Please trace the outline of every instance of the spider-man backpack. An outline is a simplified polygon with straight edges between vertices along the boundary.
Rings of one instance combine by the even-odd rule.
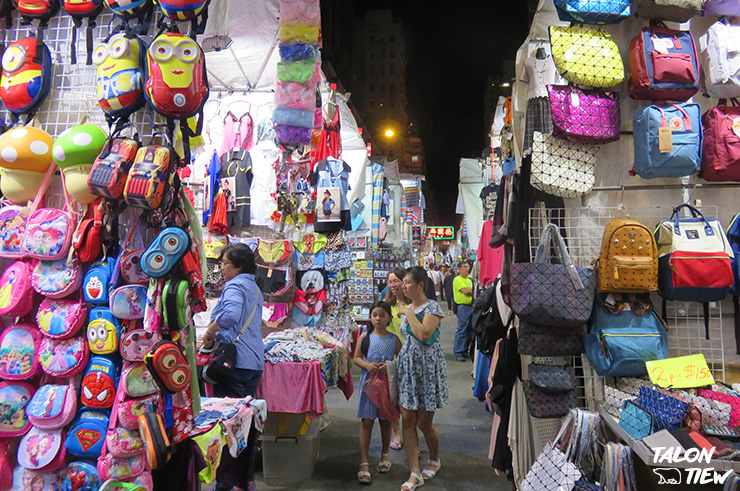
[[[0,81],[0,96],[6,107],[17,119],[21,114],[33,115],[46,98],[51,87],[52,75],[52,65],[50,52],[48,48],[40,39],[27,37],[12,42],[5,50],[2,56],[2,77]]]
[[[77,30],[82,24],[83,19],[88,18],[86,33],[87,66],[92,64],[93,38],[93,30],[96,26],[95,18],[99,15],[103,8],[103,0],[63,0],[63,7],[65,11],[72,19],[74,24],[72,32],[71,49],[71,63],[76,65],[76,50]]]

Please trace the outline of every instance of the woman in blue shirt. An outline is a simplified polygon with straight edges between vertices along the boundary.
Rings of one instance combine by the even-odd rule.
[[[263,296],[255,282],[255,262],[252,250],[246,244],[238,243],[226,248],[222,255],[222,274],[226,282],[222,293],[211,315],[212,321],[203,337],[203,342],[206,347],[212,347],[214,340],[220,343],[236,343],[237,349],[236,369],[231,378],[214,386],[214,397],[221,397],[243,398],[249,395],[254,396],[263,370],[264,360],[264,347],[261,330]],[[249,323],[241,336],[242,329],[249,320]]]

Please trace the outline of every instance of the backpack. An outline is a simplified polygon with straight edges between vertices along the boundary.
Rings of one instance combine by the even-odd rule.
[[[65,12],[72,18],[73,24],[72,37],[70,45],[71,47],[71,64],[76,64],[77,60],[76,55],[76,48],[77,32],[78,28],[82,26],[82,19],[88,18],[86,33],[87,65],[92,65],[92,52],[93,30],[96,26],[95,18],[101,13],[103,6],[103,0],[62,0]]]
[[[0,97],[8,110],[17,118],[22,114],[31,116],[35,113],[46,98],[51,88],[52,76],[52,64],[50,50],[40,39],[28,37],[10,43],[5,49],[2,55],[2,83],[0,83]]]
[[[38,359],[40,336],[35,325],[27,324],[13,324],[4,329],[0,337],[0,378],[8,380],[26,380],[32,378],[40,372],[40,367]]]
[[[45,472],[53,471],[62,468],[65,464],[66,450],[64,445],[65,433],[63,429],[51,430],[44,430],[34,427],[22,438],[18,446],[17,459],[19,465],[27,469]]]
[[[97,354],[104,355],[118,352],[121,329],[121,325],[119,319],[114,317],[110,309],[106,307],[96,307],[90,311],[87,329],[87,338],[91,352]]]
[[[164,203],[164,199],[170,188],[179,159],[174,149],[167,146],[151,145],[139,148],[129,172],[123,194],[125,202],[131,206],[147,209],[157,209]]]
[[[707,218],[697,209],[685,203],[675,208],[670,218],[661,222],[654,233],[658,244],[659,264],[659,290],[664,301],[671,300],[691,302],[700,302],[704,304],[706,339],[709,339],[709,302],[721,301],[727,296],[734,283],[732,265],[733,251],[719,221],[713,218]],[[680,218],[680,211],[685,208],[691,212],[692,218]]]
[[[142,329],[136,329],[127,332],[123,335],[120,345],[120,352],[124,360],[132,362],[143,362],[144,357],[151,347],[162,339],[158,332],[150,333]]]
[[[147,460],[151,468],[155,470],[163,467],[169,460],[176,450],[176,446],[170,443],[162,418],[158,413],[152,411],[146,413],[139,417],[139,432],[146,443],[146,448]]]
[[[674,30],[659,24],[654,24],[641,30],[640,34],[631,41],[630,48],[631,77],[629,81],[630,94],[636,99],[685,101],[693,96],[699,89],[699,69],[697,55],[693,37],[690,32]]]
[[[619,218],[622,209],[620,208],[615,219],[608,223],[603,234],[600,253],[597,263],[598,278],[599,282],[598,291],[605,292],[639,293],[658,291],[658,262],[657,245],[650,229],[637,221]]]
[[[641,19],[657,19],[684,23],[692,17],[699,14],[701,10],[703,1],[701,0],[633,0],[633,12]]]
[[[104,131],[99,126],[92,124],[81,124],[67,129],[55,139],[52,151],[54,161],[61,170],[65,178],[64,184],[67,193],[80,203],[86,205],[92,203],[97,198],[89,190],[87,183],[92,165],[107,141],[107,137]]]
[[[154,0],[104,0],[105,7],[111,11],[114,15],[127,21],[132,20],[137,20],[138,24],[133,30],[138,34],[142,35],[148,32],[154,9],[153,6]]]
[[[102,253],[104,224],[101,209],[102,204],[99,198],[92,207],[92,218],[88,213],[88,217],[81,221],[77,228],[73,237],[72,246],[79,261],[83,263],[90,263],[99,257]]]
[[[703,135],[700,118],[700,106],[694,103],[661,103],[636,110],[633,119],[634,145],[634,173],[645,179],[664,177],[678,177],[689,176],[698,171],[701,163],[701,151]],[[665,139],[659,135],[668,134]],[[665,148],[661,145],[665,141]]]
[[[43,30],[48,26],[48,21],[60,10],[60,0],[13,0],[16,8],[22,18],[22,25],[28,25],[34,20],[40,20],[38,32],[39,39],[41,39]]]
[[[190,324],[192,314],[189,303],[190,291],[188,282],[184,280],[176,280],[172,279],[165,282],[163,292],[163,317],[164,323],[171,331],[175,331],[187,328]]]
[[[119,118],[124,119],[144,106],[145,102],[143,88],[146,77],[146,44],[137,36],[124,33],[118,33],[111,36],[95,48],[92,56],[93,62],[96,66],[97,77],[96,81],[98,101],[101,109],[105,112],[110,121]]]
[[[73,381],[71,378],[69,384],[65,385],[44,384],[34,394],[26,410],[29,421],[36,427],[43,429],[50,430],[62,428],[68,424],[74,418],[77,406],[77,392]]]
[[[701,48],[700,57],[702,66],[703,84],[704,92],[711,97],[722,99],[740,97],[740,67],[737,63],[737,48],[730,43],[734,40],[740,38],[740,25],[729,22],[726,18],[722,17],[708,29],[706,35],[701,38],[700,43]]]
[[[211,0],[159,0],[159,5],[161,10],[166,17],[178,22],[190,20],[192,28],[191,31],[193,35],[198,34],[203,34],[208,16],[208,6]]]
[[[61,491],[96,490],[100,489],[102,482],[99,476],[95,465],[88,462],[78,461],[69,464],[60,471],[57,476],[55,486],[55,491]]]
[[[145,363],[139,362],[134,363],[128,363],[123,370],[120,383],[126,396],[133,398],[138,398],[156,394],[157,390],[157,385],[151,373],[147,368]]]
[[[110,138],[94,162],[88,180],[88,186],[91,192],[95,195],[112,199],[120,198],[124,190],[130,169],[139,149],[139,142],[134,139],[119,137]]]
[[[666,358],[668,345],[666,329],[661,319],[650,305],[639,301],[633,296],[627,297],[615,295],[615,305],[609,306],[599,297],[595,303],[588,334],[584,336],[584,345],[589,361],[598,375],[605,376],[641,376],[647,374],[645,361],[657,360]]]
[[[86,367],[89,356],[89,348],[87,340],[83,337],[77,336],[72,338],[62,339],[55,339],[43,337],[39,349],[39,360],[43,371],[53,377],[70,377],[78,374]]]
[[[84,376],[81,383],[81,403],[86,406],[98,409],[103,409],[112,408],[116,394],[116,388],[119,380],[120,372],[118,365],[112,360],[103,356],[92,356],[89,362]]]
[[[40,294],[52,299],[65,297],[77,291],[81,287],[83,274],[82,276],[80,261],[74,259],[69,266],[67,259],[62,259],[55,261],[38,261],[34,267],[30,277],[32,289]]]
[[[110,310],[115,317],[119,319],[128,320],[139,319],[143,318],[146,304],[147,292],[147,287],[142,285],[132,285],[128,284],[117,288],[111,293],[109,306]]]
[[[163,340],[152,346],[146,356],[144,361],[158,387],[166,393],[175,393],[183,390],[187,388],[191,381],[191,369],[180,347],[171,341]]]
[[[107,451],[107,445],[104,444],[103,448],[102,455],[97,461],[97,467],[98,473],[102,479],[106,481],[110,479],[123,479],[127,481],[131,481],[144,473],[148,470],[148,465],[145,456],[141,453],[129,456],[117,457]]]
[[[34,295],[31,286],[31,274],[32,268],[30,263],[25,261],[15,261],[5,269],[0,277],[0,315],[12,317],[22,317],[30,313],[33,306]]]
[[[3,411],[0,417],[0,438],[12,438],[24,434],[30,430],[32,426],[28,420],[26,409],[32,398],[36,389],[28,383],[22,382],[0,382],[0,407]]]
[[[477,347],[482,353],[489,356],[493,353],[497,341],[506,335],[507,326],[501,317],[498,307],[496,291],[500,284],[500,278],[496,278],[492,286],[482,291],[476,298],[473,304],[473,312],[471,320],[473,331],[477,341]]]
[[[75,336],[85,323],[87,316],[87,307],[81,299],[73,299],[69,298],[57,299],[46,298],[40,304],[36,314],[36,322],[40,331],[45,337],[57,339],[63,339]]]
[[[87,272],[83,280],[82,288],[85,301],[92,304],[105,305],[109,304],[109,296],[111,289],[116,286],[111,284],[114,273],[115,263],[115,259],[110,257],[105,257],[93,263]]]
[[[703,115],[702,120],[704,128],[704,138],[702,147],[701,176],[705,181],[740,181],[740,139],[735,132],[735,128],[740,128],[740,106],[727,106],[722,99],[719,106],[712,107]],[[737,34],[740,36],[740,29]]]
[[[142,255],[141,260],[141,267],[144,273],[153,278],[158,278],[165,275],[174,268],[177,263],[188,250],[190,245],[190,240],[188,234],[178,227],[168,227],[160,232]]]

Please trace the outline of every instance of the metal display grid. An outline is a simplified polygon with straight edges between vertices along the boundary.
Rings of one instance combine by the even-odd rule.
[[[702,304],[698,303],[668,301],[667,306],[668,344],[668,357],[675,357],[703,353],[716,380],[726,380],[723,331],[722,303],[710,303],[709,340],[705,339],[704,314]],[[544,225],[551,221],[559,225],[575,265],[581,267],[591,267],[591,262],[599,256],[603,233],[606,226],[617,214],[619,208],[583,208],[559,209],[531,208],[529,217],[530,255],[533,260]],[[597,402],[603,400],[603,390],[604,378],[597,375],[590,366],[587,357],[583,355],[568,357],[576,369],[577,376],[578,406],[593,411],[597,410]],[[628,209],[629,217],[653,229],[660,221],[670,217],[674,209],[667,207]],[[703,206],[700,211],[708,218],[716,218],[718,213],[717,206]],[[652,298],[653,305],[660,311],[662,300],[656,293]],[[552,363],[559,358],[537,358],[539,362]],[[626,216],[624,210],[621,216]]]

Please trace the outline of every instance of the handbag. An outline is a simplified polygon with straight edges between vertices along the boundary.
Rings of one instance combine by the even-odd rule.
[[[62,174],[62,191],[65,201],[64,210],[49,208],[38,208],[41,195],[37,195],[27,219],[26,232],[21,243],[21,251],[29,257],[44,260],[56,260],[66,258],[70,249],[73,235],[76,228],[76,219],[70,211],[69,197],[64,186],[64,174]]]
[[[618,23],[631,15],[631,0],[555,0],[554,4],[557,10],[558,16],[561,21],[585,24],[613,24]]]
[[[606,31],[601,29],[574,25],[569,27],[550,26],[549,30],[553,60],[560,74],[567,80],[575,84],[588,86],[596,88],[608,88],[613,87],[623,81],[625,74],[624,66],[617,45]]]
[[[437,340],[440,334],[439,325],[435,330],[435,331],[429,339],[425,341],[423,341],[416,336],[413,332],[411,328],[409,323],[407,321],[406,326],[406,332],[416,340],[420,343],[426,346],[432,346]],[[423,323],[424,314],[419,313],[415,313],[416,318],[419,322]]]
[[[385,362],[387,378],[388,378],[389,392],[391,403],[395,405],[398,404],[398,380],[397,365],[396,360],[389,360]]]
[[[729,426],[736,426],[740,424],[740,397],[735,396],[709,389],[698,389],[697,394],[699,396],[710,400],[722,402],[731,406],[731,410]]]
[[[576,333],[569,334],[553,333],[554,328],[550,326],[541,326],[520,321],[519,328],[519,336],[517,350],[519,354],[535,356],[563,356],[580,354],[584,352],[583,337],[584,332],[580,334]]]
[[[636,397],[629,393],[620,390],[614,387],[608,385],[604,385],[604,396],[605,398],[602,406],[608,413],[616,418],[620,418],[620,414],[626,402],[634,400]]]
[[[654,432],[653,415],[647,410],[633,401],[625,401],[619,420],[619,426],[623,428],[632,438],[639,439],[648,436]]]
[[[677,392],[686,400],[696,407],[702,413],[702,426],[720,425],[725,427],[730,426],[730,421],[732,410],[732,406],[726,403],[709,399],[692,394],[686,391]]]
[[[689,408],[689,404],[661,391],[656,388],[650,389],[642,386],[638,396],[638,404],[652,414],[654,423],[654,430],[666,429],[671,430],[680,428],[683,421]]]
[[[549,194],[566,198],[575,198],[588,193],[595,183],[595,170],[597,163],[597,149],[591,145],[558,139],[552,134],[544,134],[535,130],[533,137],[531,164],[531,183],[533,187]]]
[[[103,216],[101,210],[101,200],[97,199],[93,205],[93,217],[82,220],[75,231],[72,242],[72,246],[75,251],[80,262],[84,263],[88,263],[92,262],[98,258],[102,251]]]
[[[577,406],[577,396],[575,390],[571,390],[561,394],[553,394],[540,391],[533,385],[531,381],[524,381],[522,382],[528,410],[533,418],[558,418],[566,416],[569,411]]]
[[[653,388],[651,387],[655,386],[648,380],[642,378],[634,377],[617,377],[614,379],[616,388],[620,390],[628,393],[636,397],[638,396],[641,387]]]
[[[576,386],[575,368],[569,366],[532,363],[529,366],[529,381],[537,391],[554,394],[559,394],[574,390]]]
[[[702,8],[703,0],[633,0],[633,10],[637,17],[644,19],[657,19],[682,23],[687,21],[700,12]]]
[[[553,126],[553,136],[578,143],[595,144],[603,144],[620,140],[620,97],[618,92],[607,92],[599,90],[586,90],[570,85],[547,85],[548,89]]]
[[[150,279],[143,271],[141,267],[141,257],[145,251],[139,226],[139,218],[135,212],[124,244],[120,263],[121,275],[127,283],[147,283]],[[135,233],[138,249],[132,249],[131,240]]]
[[[737,99],[732,99],[733,106],[725,105],[721,99],[719,105],[711,108],[701,117],[704,130],[703,136],[701,168],[701,177],[708,181],[740,181],[740,138],[735,131],[736,121],[740,122],[740,108]],[[740,35],[740,26],[738,26],[738,35]]]
[[[548,224],[542,232],[534,263],[511,263],[509,286],[512,310],[524,321],[544,325],[577,327],[583,325],[590,317],[593,305],[597,281],[597,276],[594,270],[576,267],[573,263],[556,224]],[[553,241],[557,258],[560,264],[551,264],[550,247]]]
[[[255,314],[257,307],[258,295],[255,304],[250,314],[233,343],[220,344],[214,351],[215,358],[208,366],[203,369],[202,374],[203,381],[210,384],[216,384],[221,383],[230,378],[233,374],[236,368],[236,364],[237,350],[236,346],[241,336],[245,333]]]
[[[520,491],[533,491],[554,490],[571,491],[576,481],[581,480],[582,474],[575,464],[569,461],[563,452],[559,450],[558,445],[568,426],[563,424],[554,441],[546,443],[543,449],[538,456],[519,487]]]

